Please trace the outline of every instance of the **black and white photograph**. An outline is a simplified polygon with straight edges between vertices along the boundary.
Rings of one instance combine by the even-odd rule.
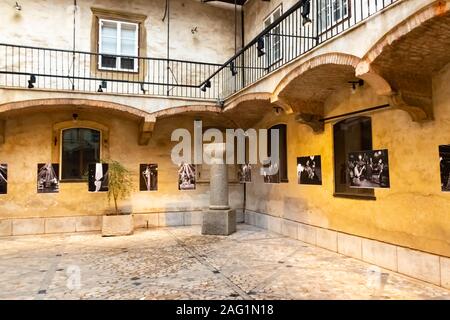
[[[154,191],[158,189],[158,165],[156,164],[140,164],[140,191]]]
[[[195,165],[191,164],[182,163],[179,167],[178,174],[178,189],[181,190],[194,190],[196,187],[196,170]]]
[[[279,164],[275,162],[274,163],[269,165],[265,164],[262,166],[266,169],[263,172],[263,177],[264,183],[280,183]],[[271,172],[277,172],[274,174],[268,174]]]
[[[247,183],[251,182],[251,164],[240,164],[238,167],[238,179],[240,183]]]
[[[298,184],[315,185],[322,185],[321,166],[321,158],[320,154],[315,156],[297,157],[297,170]]]
[[[450,145],[441,145],[440,147],[439,145],[440,165],[441,187],[442,191],[446,192],[450,192]]]
[[[352,152],[348,154],[348,172],[350,184],[350,187],[355,188],[390,188],[388,155],[388,150],[375,150],[371,151]]]
[[[108,192],[108,164],[104,163],[91,163],[88,167],[88,173],[89,171],[88,180],[88,188],[89,192]]]
[[[37,169],[38,173],[37,174],[37,193],[59,193],[59,164],[45,163],[39,163]]]
[[[7,178],[8,180],[7,173],[7,164],[0,164],[0,194],[7,194]]]

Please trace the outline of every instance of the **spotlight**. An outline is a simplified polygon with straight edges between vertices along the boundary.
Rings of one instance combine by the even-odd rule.
[[[264,55],[265,55],[264,46],[265,46],[264,41],[264,40],[262,37],[258,39],[257,44],[257,53],[258,57],[260,57]]]
[[[34,89],[34,84],[36,83],[36,79],[35,75],[30,75],[30,79],[28,81],[28,88],[32,89],[33,87]]]
[[[73,122],[77,122],[78,118],[78,114],[77,113],[73,113],[72,116]]]
[[[198,32],[198,27],[196,26],[191,29],[191,33],[194,34]]]
[[[146,92],[144,85],[144,83],[141,83],[140,86],[140,88],[143,94],[147,93]]]
[[[16,2],[14,6],[14,7],[17,11],[21,11],[22,10],[22,6]]]
[[[230,62],[230,69],[232,76],[234,76],[238,73],[236,69],[234,61]]]
[[[107,82],[104,80],[102,80],[102,81],[98,88],[97,92],[101,93],[102,92],[104,91],[102,90],[107,88]]]
[[[273,107],[273,111],[275,114],[277,116],[281,114],[282,108],[277,106],[275,107]]]
[[[364,80],[360,79],[356,81],[348,81],[348,83],[352,85],[352,93],[353,95],[356,91],[357,87],[357,85],[360,87],[364,85]]]
[[[303,21],[302,23],[304,27],[305,27],[312,24],[312,20],[309,17],[309,16],[311,9],[310,0],[303,0],[302,5],[302,10],[301,14]]]
[[[202,88],[201,86],[201,91],[206,92],[206,89],[211,87],[211,83],[210,80],[207,80],[203,86]]]

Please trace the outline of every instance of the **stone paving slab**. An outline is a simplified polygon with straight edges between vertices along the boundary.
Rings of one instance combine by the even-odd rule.
[[[238,232],[230,236],[201,236],[201,226],[177,227],[139,230],[132,236],[103,238],[97,233],[26,236],[0,238],[0,299],[450,299],[450,291],[436,286],[400,275],[345,256],[251,226],[238,224]]]

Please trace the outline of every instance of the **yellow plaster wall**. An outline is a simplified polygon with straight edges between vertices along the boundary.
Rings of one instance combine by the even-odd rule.
[[[61,183],[59,193],[51,194],[37,194],[36,187],[37,163],[51,162],[52,153],[52,127],[54,123],[70,120],[73,114],[69,111],[53,111],[48,112],[36,111],[8,117],[6,124],[6,143],[0,146],[0,163],[8,163],[8,195],[0,195],[0,219],[17,218],[92,215],[100,215],[111,210],[105,193],[89,193],[87,182],[75,183]],[[138,146],[138,124],[133,120],[129,120],[120,116],[92,111],[79,111],[79,120],[90,120],[106,125],[109,129],[109,152],[112,159],[120,161],[133,173],[134,189],[129,199],[121,202],[120,206],[135,213],[189,211],[205,209],[209,204],[209,183],[198,183],[196,190],[182,191],[178,190],[178,167],[170,160],[170,151],[175,142],[170,142],[170,135],[173,129],[178,128],[192,129],[194,119],[188,116],[167,118],[156,122],[155,132],[148,146]],[[158,163],[158,190],[150,192],[139,192],[139,167],[140,163]],[[243,198],[242,185],[230,183],[230,203],[233,208],[242,208]],[[203,124],[208,125],[207,119]]]
[[[450,193],[441,192],[438,146],[450,143],[450,91],[448,85],[450,78],[450,66],[433,78],[435,120],[421,124],[412,122],[407,113],[399,110],[385,110],[371,113],[372,123],[373,149],[389,149],[390,179],[391,189],[375,189],[376,201],[339,198],[333,196],[334,186],[333,137],[332,126],[334,122],[326,123],[324,133],[314,134],[309,127],[296,123],[293,116],[280,116],[268,115],[258,125],[266,128],[277,123],[288,123],[288,164],[289,184],[264,184],[261,176],[254,171],[253,182],[247,185],[247,198],[246,209],[343,232],[412,248],[450,257]],[[337,115],[386,103],[383,99],[375,96],[368,85],[352,96],[349,89],[340,92],[327,99],[325,107],[325,116]],[[321,154],[323,186],[297,185],[296,164],[296,157]]]

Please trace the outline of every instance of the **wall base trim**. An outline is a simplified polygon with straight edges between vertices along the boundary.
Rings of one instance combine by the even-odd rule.
[[[449,289],[450,289],[450,258],[420,251],[400,246],[324,228],[314,226],[286,219],[252,211],[245,210],[245,223],[259,227],[275,233],[281,234],[288,237],[350,257],[354,258],[409,277]]]
[[[101,231],[102,227],[102,215],[96,216],[80,216],[58,217],[19,218],[3,219],[0,220],[0,237],[27,235],[51,234]],[[203,211],[200,210],[196,211],[165,212],[153,213],[133,213],[134,229],[163,227],[174,226],[179,226],[202,225]],[[238,223],[244,222],[243,209],[236,209],[236,219]]]

